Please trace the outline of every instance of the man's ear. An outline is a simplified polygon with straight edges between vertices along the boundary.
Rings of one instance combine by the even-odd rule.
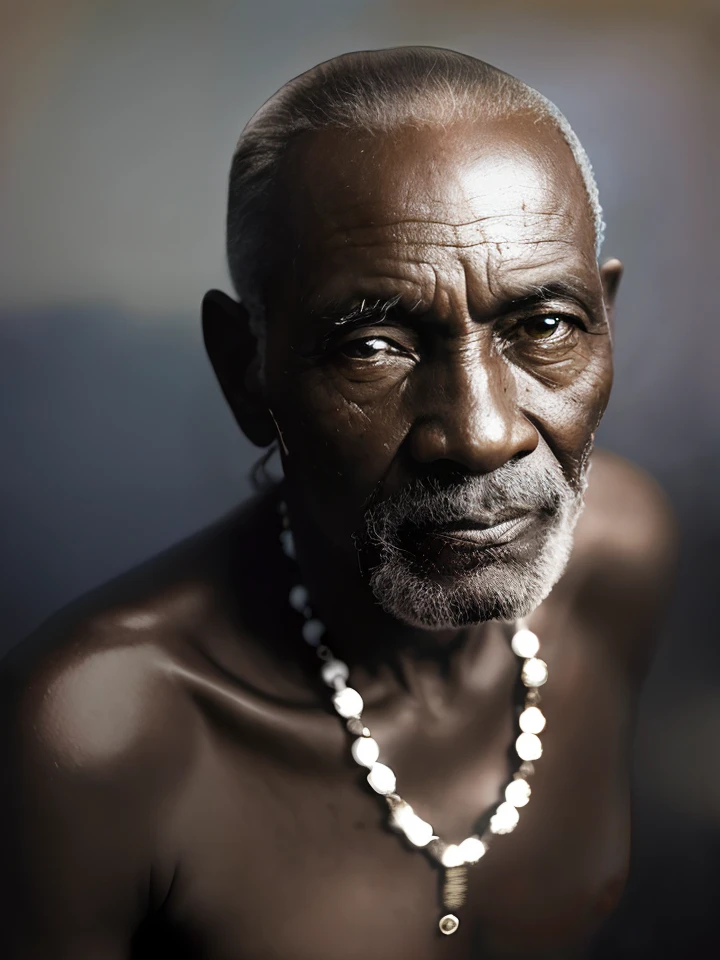
[[[218,290],[210,290],[204,297],[202,303],[202,324],[205,347],[224,395],[241,429],[251,442],[262,447],[270,445],[276,438],[276,430],[263,395],[260,376],[260,360],[257,350],[257,340],[251,330],[248,312],[243,305]]]
[[[603,297],[608,318],[611,330],[614,329],[614,311],[616,295],[624,270],[623,264],[617,259],[613,258],[605,262],[600,268],[600,275],[603,291]]]

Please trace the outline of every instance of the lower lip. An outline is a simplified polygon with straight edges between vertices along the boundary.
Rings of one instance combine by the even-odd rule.
[[[522,517],[513,519],[488,528],[475,528],[450,530],[436,529],[428,533],[427,539],[460,547],[465,546],[475,548],[490,548],[505,544],[520,537],[534,525],[536,518],[530,514]]]

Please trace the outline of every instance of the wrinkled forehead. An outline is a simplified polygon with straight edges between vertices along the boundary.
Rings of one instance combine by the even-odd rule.
[[[461,270],[475,287],[499,285],[518,270],[531,276],[549,267],[577,272],[596,270],[594,228],[583,180],[568,146],[556,128],[524,116],[499,120],[458,123],[448,128],[401,129],[390,133],[370,133],[347,130],[327,130],[307,135],[295,145],[286,167],[282,193],[282,236],[292,257],[294,280],[303,296],[340,294],[353,278],[391,276],[398,280],[433,274],[437,283]]]

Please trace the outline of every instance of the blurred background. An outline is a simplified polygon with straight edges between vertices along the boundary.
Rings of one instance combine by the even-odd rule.
[[[715,918],[720,890],[720,639],[711,606],[720,542],[718,393],[719,319],[714,283],[718,271],[720,6],[715,0],[604,0],[603,4],[548,0],[323,0],[246,2],[222,0],[30,0],[2,4],[1,46],[0,281],[0,654],[62,604],[217,518],[249,493],[248,469],[258,455],[233,425],[204,355],[199,322],[199,301],[210,286],[229,288],[223,255],[226,178],[235,141],[245,121],[284,81],[322,60],[347,50],[417,43],[451,47],[488,60],[540,89],[566,113],[593,159],[608,227],[604,256],[619,256],[627,266],[618,304],[616,385],[598,442],[634,460],[657,477],[674,504],[684,537],[678,587],[642,703],[636,749],[634,854],[631,878],[621,907],[597,939],[597,958],[720,957]]]

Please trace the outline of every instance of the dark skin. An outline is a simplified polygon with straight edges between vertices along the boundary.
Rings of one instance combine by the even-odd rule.
[[[569,151],[553,130],[515,118],[373,137],[326,132],[306,138],[294,150],[280,199],[282,216],[267,303],[267,364],[263,383],[243,307],[217,291],[205,296],[203,320],[208,350],[225,395],[246,435],[262,446],[279,437],[301,573],[279,550],[276,490],[71,606],[12,652],[2,665],[3,793],[3,955],[22,960],[113,960],[143,958],[367,960],[578,956],[622,892],[629,855],[629,752],[637,694],[648,663],[674,556],[674,532],[664,498],[646,475],[612,455],[596,453],[570,565],[551,594],[530,617],[551,672],[542,703],[548,725],[530,804],[514,834],[500,838],[470,874],[469,897],[454,937],[439,935],[438,871],[385,828],[385,808],[349,757],[349,738],[331,708],[286,593],[301,577],[366,703],[364,717],[398,777],[400,793],[451,842],[465,837],[508,780],[517,661],[508,646],[509,626],[496,621],[437,631],[409,627],[381,612],[368,590],[350,539],[370,495],[389,496],[413,478],[449,470],[483,475],[520,456],[558,464],[569,481],[576,480],[611,390],[611,317],[622,265],[612,259],[599,268],[582,185]],[[336,321],[360,303],[399,297],[391,312],[339,326]],[[452,576],[451,550],[437,575]]]

